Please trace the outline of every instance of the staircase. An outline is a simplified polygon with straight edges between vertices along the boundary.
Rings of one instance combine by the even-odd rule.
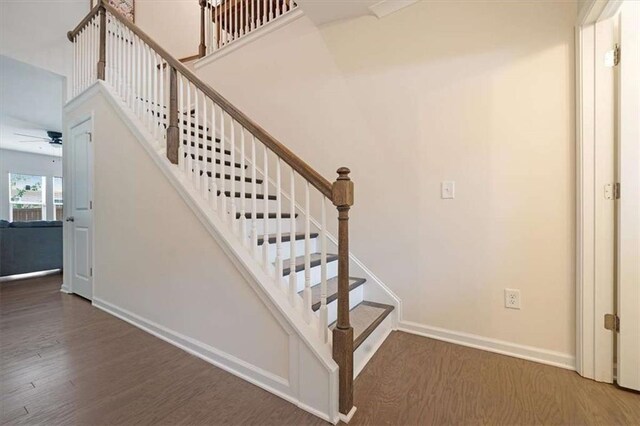
[[[227,233],[242,250],[248,268],[260,268],[265,274],[259,285],[282,292],[288,300],[287,315],[302,318],[300,326],[315,333],[321,345],[329,346],[339,370],[339,411],[346,422],[355,410],[353,404],[354,355],[358,363],[355,369],[360,370],[395,324],[394,310],[397,302],[349,252],[349,211],[353,203],[354,186],[347,168],[338,168],[338,178],[332,184],[197,77],[105,1],[100,1],[68,36],[74,47],[73,94],[80,95],[99,80],[103,81],[134,115],[158,146],[169,164],[181,173],[186,190],[194,191],[210,212],[215,213]],[[277,4],[292,8],[294,4],[285,1]],[[338,215],[331,214],[330,205],[337,207]],[[201,6],[216,9],[205,1]]]

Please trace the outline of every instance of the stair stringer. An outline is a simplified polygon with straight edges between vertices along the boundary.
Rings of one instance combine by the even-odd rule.
[[[167,160],[164,149],[142,125],[134,114],[109,85],[98,81],[64,106],[66,131],[78,116],[94,116],[95,121],[100,119],[92,104],[102,98],[133,136],[215,241],[221,248],[275,319],[293,338],[289,339],[289,362],[290,380],[286,383],[273,379],[259,368],[187,336],[182,336],[126,310],[122,310],[96,298],[94,305],[139,327],[221,368],[293,403],[305,410],[334,424],[339,421],[338,404],[338,368],[331,355],[331,348],[320,339],[317,329],[305,322],[301,310],[301,300],[297,300],[296,308],[290,305],[287,295],[273,284],[273,280],[252,257],[236,236],[211,209],[209,205],[192,186],[190,181],[183,176],[177,167]]]

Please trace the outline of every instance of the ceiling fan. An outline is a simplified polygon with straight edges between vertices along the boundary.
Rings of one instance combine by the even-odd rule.
[[[54,131],[47,131],[47,137],[37,136],[18,133],[13,133],[18,136],[22,136],[32,138],[32,140],[23,140],[18,142],[30,143],[33,142],[39,142],[43,141],[47,142],[51,145],[58,147],[62,147],[62,133]]]

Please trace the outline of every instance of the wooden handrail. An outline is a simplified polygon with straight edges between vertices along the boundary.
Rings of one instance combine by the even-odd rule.
[[[102,5],[99,1],[91,10],[85,18],[72,30],[67,33],[67,37],[69,41],[73,42],[78,33],[84,28],[95,15],[97,15]]]
[[[166,61],[170,65],[186,78],[219,106],[237,122],[251,133],[267,147],[324,195],[333,201],[331,183],[295,154],[242,112],[216,91],[200,79],[177,59],[170,54],[138,27],[132,23],[113,7],[104,0],[100,0],[97,6],[96,5],[76,28],[68,33],[69,40],[73,41],[78,32],[95,16],[102,7],[114,16]]]

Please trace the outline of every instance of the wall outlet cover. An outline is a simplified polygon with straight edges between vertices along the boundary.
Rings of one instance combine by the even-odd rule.
[[[504,292],[505,304],[505,308],[512,309],[521,309],[521,305],[520,290],[516,289],[505,289]]]

